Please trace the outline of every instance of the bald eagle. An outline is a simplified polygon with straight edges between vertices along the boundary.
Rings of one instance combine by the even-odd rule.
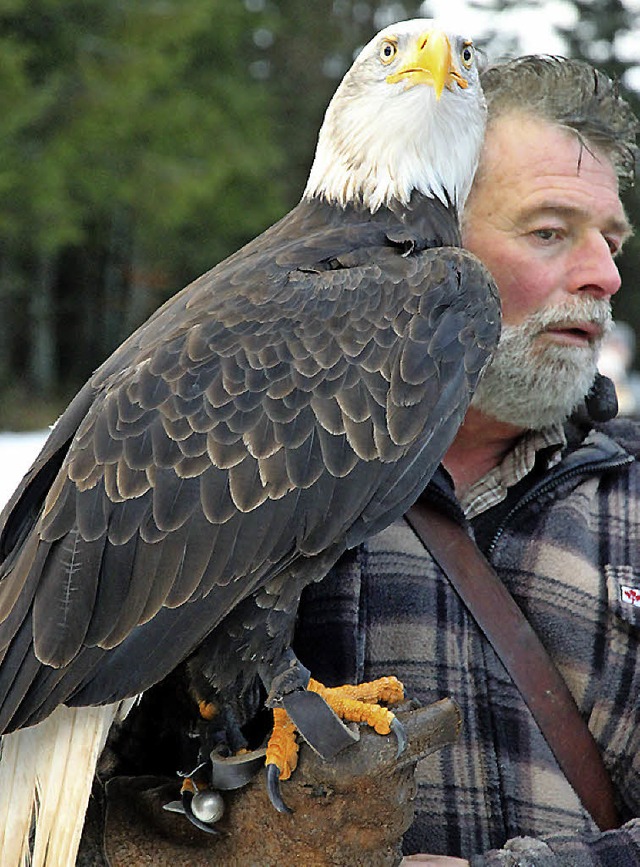
[[[241,702],[259,679],[272,706],[292,712],[306,701],[308,676],[289,647],[303,586],[321,579],[341,555],[403,514],[420,493],[450,444],[499,335],[499,302],[490,276],[474,257],[460,249],[458,218],[473,179],[485,126],[485,110],[472,42],[421,19],[386,27],[362,50],[328,106],[306,188],[299,204],[277,224],[174,296],[113,353],[72,400],[0,520],[0,732],[4,733],[0,777],[0,837],[3,866],[21,863],[31,845],[35,864],[73,864],[95,767],[112,722],[132,700],[186,661],[198,660],[198,675],[222,704]],[[325,716],[307,724],[304,711],[295,724],[322,751]],[[34,843],[28,839],[36,815]]]

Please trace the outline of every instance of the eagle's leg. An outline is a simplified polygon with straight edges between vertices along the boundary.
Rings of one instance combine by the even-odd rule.
[[[310,672],[300,662],[291,649],[287,649],[276,663],[261,671],[261,677],[268,690],[266,706],[273,709],[284,708],[298,730],[313,749],[325,759],[331,759],[340,751],[358,739],[358,735],[346,727],[341,721],[352,722],[365,722],[383,735],[393,731],[401,738],[397,725],[393,725],[394,715],[387,709],[379,706],[380,702],[392,704],[400,701],[404,698],[402,685],[395,677],[384,677],[368,684],[350,685],[328,688],[311,678]],[[398,744],[402,750],[402,739]]]
[[[267,791],[271,802],[277,811],[286,814],[292,812],[282,798],[279,784],[280,780],[288,780],[298,764],[298,745],[296,737],[296,727],[283,708],[274,708],[273,712],[274,726],[267,745],[265,759],[267,779]]]
[[[320,705],[345,722],[365,723],[381,735],[393,733],[397,738],[399,756],[406,746],[406,737],[403,728],[393,713],[379,703],[392,704],[402,701],[405,692],[401,683],[396,677],[383,677],[373,682],[329,688],[310,677],[304,692],[297,691],[294,697],[294,722],[287,713],[292,701],[288,695],[279,697],[284,707],[274,707],[274,728],[268,743],[266,755],[267,789],[271,802],[279,812],[290,812],[281,795],[279,782],[289,778],[296,766],[298,750],[296,739],[296,730],[300,730],[306,740],[309,732],[315,735],[319,725],[315,717]],[[359,736],[350,732],[352,742]],[[343,746],[332,751],[334,756]]]
[[[296,728],[315,751],[325,759],[331,760],[342,750],[358,739],[358,734],[349,730],[318,693],[308,689],[311,674],[299,661],[291,649],[287,649],[276,663],[272,663],[260,674],[268,691],[266,706],[274,710],[284,709]]]
[[[202,696],[204,691],[192,688],[192,697],[198,705],[198,725],[191,729],[190,742],[197,743],[197,764],[193,770],[178,774],[183,779],[179,799],[164,805],[164,809],[184,815],[196,827],[211,834],[219,833],[215,825],[224,812],[223,792],[244,787],[264,766],[265,748],[250,750],[242,730],[241,722],[235,710],[208,690],[206,699]]]

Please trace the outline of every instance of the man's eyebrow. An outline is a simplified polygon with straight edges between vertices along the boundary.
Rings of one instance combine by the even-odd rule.
[[[517,216],[518,220],[522,222],[540,217],[555,215],[567,219],[573,219],[577,218],[587,219],[591,218],[591,212],[578,206],[572,206],[552,201],[547,201],[533,206],[521,208]],[[624,241],[633,234],[633,228],[625,213],[619,217],[611,217],[604,224],[604,230],[620,236]]]

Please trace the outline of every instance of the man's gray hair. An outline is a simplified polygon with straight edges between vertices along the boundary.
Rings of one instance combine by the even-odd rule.
[[[544,55],[531,55],[490,66],[482,73],[482,83],[489,110],[489,123],[501,116],[512,111],[521,111],[573,130],[586,146],[602,150],[611,161],[616,171],[621,189],[633,184],[637,155],[636,137],[639,127],[638,120],[627,102],[619,95],[617,83],[584,61]]]

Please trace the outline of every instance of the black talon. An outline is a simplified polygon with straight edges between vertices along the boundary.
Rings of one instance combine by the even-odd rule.
[[[271,763],[266,766],[266,786],[269,799],[276,810],[281,813],[289,814],[294,813],[292,809],[288,807],[282,798],[280,788],[280,771],[276,764]]]
[[[219,835],[221,832],[212,825],[203,822],[196,817],[192,812],[191,803],[194,797],[193,793],[187,790],[184,790],[181,797],[183,809],[186,816],[191,823],[200,830],[213,835]]]
[[[405,751],[407,744],[407,736],[404,727],[395,716],[390,726],[391,732],[395,735],[397,742],[397,750],[396,759]]]

